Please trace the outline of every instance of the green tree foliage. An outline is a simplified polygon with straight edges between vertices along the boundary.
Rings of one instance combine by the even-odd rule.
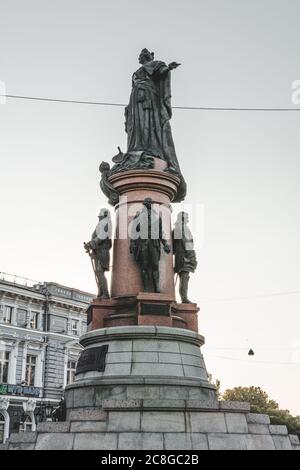
[[[289,433],[300,435],[300,416],[295,417],[290,414],[289,410],[281,410],[277,402],[269,398],[267,393],[259,387],[250,386],[252,387],[236,387],[225,391],[222,396],[222,399],[227,401],[245,401],[250,403],[252,413],[261,413],[269,415],[271,424],[278,424],[287,426]]]
[[[223,400],[234,401],[245,401],[250,403],[251,407],[251,411],[255,413],[266,413],[270,409],[278,409],[279,405],[274,400],[270,400],[266,392],[259,387],[250,386],[252,387],[236,387],[225,391],[222,396]]]
[[[297,434],[300,438],[300,416],[295,417],[290,414],[289,410],[286,410],[277,409],[273,410],[268,410],[267,414],[270,416],[271,424],[286,425],[290,434]]]

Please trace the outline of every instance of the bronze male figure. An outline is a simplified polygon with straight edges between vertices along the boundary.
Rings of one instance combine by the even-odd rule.
[[[187,212],[179,212],[172,234],[173,244],[173,250],[175,257],[175,262],[174,271],[179,275],[179,292],[182,303],[192,303],[188,298],[188,287],[190,275],[190,272],[194,272],[197,266],[196,254],[194,250],[193,238],[188,225],[189,220]]]
[[[105,271],[109,271],[110,263],[110,250],[112,246],[111,235],[111,224],[110,211],[104,208],[105,209],[101,209],[98,217],[99,221],[93,233],[90,241],[84,244],[84,248],[91,258],[92,263],[98,290],[98,298],[105,299],[110,298],[108,289],[107,280],[105,276]]]
[[[170,252],[170,248],[164,236],[162,226],[162,218],[154,210],[152,206],[153,202],[151,198],[145,198],[143,202],[143,209],[135,215],[132,234],[131,233],[130,251],[133,255],[135,260],[140,266],[143,284],[143,288],[145,292],[160,292],[159,277],[159,263],[161,255],[161,244],[164,250],[168,255]]]

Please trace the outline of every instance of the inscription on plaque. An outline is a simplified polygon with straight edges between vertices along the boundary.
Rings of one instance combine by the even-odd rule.
[[[103,372],[105,369],[105,360],[108,349],[108,345],[103,345],[105,346],[96,347],[88,349],[82,352],[79,358],[77,366],[75,375],[80,374],[85,372],[94,371]]]
[[[170,310],[170,306],[167,304],[141,303],[141,310],[140,308],[141,315],[158,315],[169,316]]]

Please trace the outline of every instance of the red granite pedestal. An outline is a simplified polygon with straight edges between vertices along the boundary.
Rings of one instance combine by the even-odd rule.
[[[197,332],[198,328],[197,313],[199,309],[196,304],[180,304],[175,302],[174,298],[164,294],[149,293],[141,292],[134,296],[120,297],[106,300],[96,299],[92,302],[88,309],[88,325],[87,330],[90,331],[101,328],[105,328],[117,326],[144,325],[151,326],[164,326],[188,329]]]
[[[95,299],[89,307],[88,312],[88,331],[103,328],[138,325],[149,326],[162,326],[186,329],[198,332],[197,313],[199,309],[196,304],[184,304],[176,303],[173,264],[173,258],[171,238],[171,203],[176,196],[179,180],[176,176],[164,171],[166,163],[155,157],[155,168],[151,170],[133,170],[121,172],[111,176],[108,180],[120,194],[119,203],[116,207],[116,227],[113,246],[113,260],[111,284],[111,299]],[[160,213],[163,221],[163,230],[166,238],[171,248],[171,254],[166,254],[162,249],[159,267],[160,285],[160,293],[149,293],[143,292],[142,282],[140,269],[130,252],[130,225],[135,215],[143,206],[143,200],[147,197],[151,197],[154,204],[154,210]]]
[[[163,228],[165,236],[171,247],[171,203],[176,194],[179,183],[179,179],[174,175],[161,170],[162,161],[156,158],[156,167],[152,170],[136,170],[126,171],[114,175],[109,178],[109,182],[119,191],[120,195],[119,203],[116,207],[116,227],[113,245],[113,260],[111,286],[111,295],[113,298],[126,295],[136,295],[143,290],[140,268],[134,260],[130,250],[130,234],[132,221],[137,212],[141,210],[143,206],[143,200],[147,197],[152,198],[154,205],[154,210],[160,213],[163,221]],[[162,249],[159,267],[160,283],[160,290],[162,294],[166,294],[175,299],[175,294],[173,268],[173,258],[172,253],[166,254]]]

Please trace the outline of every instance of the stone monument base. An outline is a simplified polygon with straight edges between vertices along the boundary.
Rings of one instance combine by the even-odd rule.
[[[204,404],[195,400],[173,399],[174,400],[152,399],[142,400],[138,399],[120,400],[109,399],[103,401],[101,407],[80,407],[71,409],[67,422],[43,423],[38,425],[37,432],[15,433],[0,448],[11,450],[102,450],[120,451],[127,450],[289,450],[300,450],[298,436],[289,435],[285,426],[270,425],[269,416],[249,413],[249,404],[236,402],[218,402],[213,406],[205,408]]]
[[[124,326],[120,327],[104,328],[91,331],[82,336],[80,340],[87,357],[82,368],[79,360],[75,383],[66,387],[65,394],[67,411],[80,404],[86,406],[101,406],[103,399],[111,398],[126,399],[136,398],[141,399],[171,399],[175,398],[190,399],[202,399],[206,402],[216,402],[216,388],[208,381],[206,368],[200,348],[204,343],[204,337],[190,330],[178,328],[159,326]],[[105,347],[105,363],[102,368],[91,365],[88,358],[93,356],[94,352],[100,351]]]
[[[289,436],[286,426],[271,426],[269,416],[250,413],[250,405],[246,403],[217,401],[216,388],[209,383],[203,357],[200,348],[204,343],[204,337],[187,329],[159,326],[125,326],[94,330],[87,333],[79,340],[85,349],[78,363],[76,381],[65,389],[66,413],[66,422],[42,423],[37,426],[37,432],[15,433],[1,448],[37,450],[180,450],[276,450],[300,449],[300,445],[297,436]]]

